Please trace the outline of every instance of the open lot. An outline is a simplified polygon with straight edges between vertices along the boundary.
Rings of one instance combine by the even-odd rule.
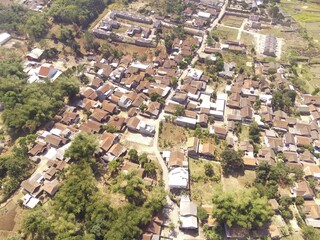
[[[236,16],[225,15],[222,20],[222,24],[229,26],[238,28],[241,27],[242,23],[244,19],[245,18],[241,18]]]
[[[227,176],[223,176],[222,178],[222,182],[223,190],[229,192],[241,191],[251,185],[254,181],[256,176],[255,171],[253,171],[245,170],[243,175],[233,176],[230,175],[226,177]]]
[[[159,136],[159,145],[160,149],[171,150],[169,149],[175,150],[179,150],[186,142],[188,137],[188,133],[186,129],[169,122],[164,121],[163,124],[162,132]]]
[[[204,160],[196,160],[189,158],[190,179],[190,183],[191,195],[192,200],[199,204],[199,205],[210,204],[212,203],[212,197],[214,193],[222,188],[220,181],[221,175],[221,171],[220,164],[212,161]],[[214,175],[212,178],[208,178],[205,174],[205,170],[204,166],[207,162],[212,165],[214,170]]]
[[[213,31],[221,38],[227,39],[231,41],[236,41],[237,39],[238,34],[238,30],[224,27],[223,26],[219,26],[216,30]]]

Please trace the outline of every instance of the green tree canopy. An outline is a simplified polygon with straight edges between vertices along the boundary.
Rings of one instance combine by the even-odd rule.
[[[273,213],[273,212],[267,201],[267,198],[263,197],[260,197],[256,190],[253,189],[244,191],[235,193],[225,193],[221,192],[214,194],[213,201],[213,217],[217,218],[221,223],[225,223],[230,227],[236,225],[248,229],[254,229],[262,226],[269,221]]]
[[[242,157],[240,153],[232,149],[225,149],[221,154],[221,165],[223,172],[227,174],[228,173],[233,172],[231,171],[242,170],[243,168],[243,161]]]

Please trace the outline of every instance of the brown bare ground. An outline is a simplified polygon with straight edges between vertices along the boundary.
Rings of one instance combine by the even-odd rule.
[[[179,150],[186,142],[188,137],[188,133],[186,129],[169,122],[163,122],[163,125],[162,132],[159,136],[159,145],[160,149],[168,150],[170,149],[175,150]]]

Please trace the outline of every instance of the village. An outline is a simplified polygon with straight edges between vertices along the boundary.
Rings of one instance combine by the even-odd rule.
[[[270,224],[262,231],[253,232],[255,237],[268,237],[278,239],[300,234],[299,220],[315,228],[320,228],[319,184],[320,174],[319,162],[320,150],[320,97],[300,92],[290,81],[288,68],[271,59],[280,59],[284,51],[286,39],[274,35],[266,29],[274,27],[292,31],[296,26],[295,22],[276,19],[262,14],[259,6],[263,1],[236,1],[220,0],[214,1],[202,0],[195,2],[186,0],[184,4],[190,4],[182,13],[184,20],[175,15],[165,16],[154,10],[147,14],[125,11],[111,10],[93,27],[92,32],[97,39],[118,44],[128,44],[155,50],[160,41],[160,33],[179,25],[185,33],[183,37],[175,36],[167,51],[154,52],[152,61],[128,54],[117,57],[112,56],[108,58],[90,53],[83,61],[85,67],[80,74],[88,79],[88,83],[81,85],[79,96],[61,109],[51,122],[36,132],[36,140],[28,152],[29,160],[38,165],[31,177],[21,183],[19,194],[24,206],[31,209],[46,202],[56,194],[63,183],[60,176],[65,173],[72,163],[72,159],[65,157],[65,153],[79,133],[94,134],[100,143],[94,157],[106,167],[112,162],[122,159],[120,171],[126,174],[133,171],[149,186],[163,185],[167,195],[165,209],[151,221],[140,236],[142,240],[169,239],[204,239],[204,226],[209,228],[215,226],[215,220],[211,215],[212,211],[211,194],[210,201],[195,194],[200,191],[200,195],[215,190],[204,185],[199,191],[194,169],[199,164],[213,166],[217,179],[211,181],[221,185],[224,190],[228,178],[222,174],[221,153],[229,150],[240,151],[244,177],[255,175],[259,166],[283,164],[291,170],[304,172],[300,179],[292,172],[288,173],[294,180],[290,186],[277,184],[279,196],[293,199],[290,208],[294,215],[290,221],[284,218],[280,202],[273,198],[268,201],[274,213]],[[52,82],[57,80],[65,70],[57,62],[45,60],[44,49],[37,47],[25,55],[24,71],[28,76],[28,83],[41,83],[47,79]],[[157,167],[157,174],[151,174],[139,164],[130,161],[130,154],[135,151],[140,155],[145,153]],[[224,225],[225,236],[229,239],[245,239],[253,235],[252,231]],[[0,37],[0,46],[12,41],[10,34],[2,33]],[[212,33],[228,29],[236,32],[232,36],[223,34],[218,37]],[[205,210],[206,220],[199,220],[199,209]],[[250,135],[251,129],[258,129],[253,142]],[[295,202],[302,197],[303,203],[298,206]],[[244,184],[253,184],[252,179]]]

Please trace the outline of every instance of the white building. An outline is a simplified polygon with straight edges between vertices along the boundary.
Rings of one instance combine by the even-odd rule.
[[[7,33],[1,33],[0,36],[0,46],[2,46],[3,45],[11,39],[11,35]]]
[[[188,189],[189,187],[189,174],[187,169],[180,167],[179,167],[172,169],[169,173],[169,185],[170,189]]]
[[[185,195],[183,195],[182,197],[181,195],[180,206],[180,221],[181,223],[180,228],[183,229],[196,229],[198,228],[197,209],[197,205],[193,202],[191,202],[189,196]]]

